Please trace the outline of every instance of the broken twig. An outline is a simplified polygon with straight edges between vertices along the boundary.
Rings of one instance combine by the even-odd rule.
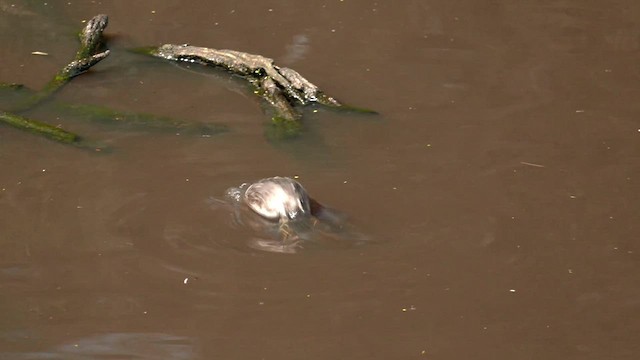
[[[20,116],[16,113],[27,111],[37,106],[46,100],[74,77],[86,72],[89,68],[108,56],[109,51],[97,52],[103,45],[103,32],[107,25],[108,19],[106,15],[97,15],[89,21],[79,35],[80,47],[74,60],[67,65],[40,91],[27,97],[24,101],[19,102],[17,106],[13,107],[12,112],[0,112],[0,121],[19,129],[31,132],[61,143],[103,150],[100,146],[87,145],[85,141],[77,135],[51,125],[35,120]],[[26,91],[22,85],[10,84],[2,87],[4,88],[19,91]]]
[[[96,16],[90,20],[79,34],[80,47],[76,54],[75,59],[58,72],[54,77],[43,89],[32,96],[12,109],[13,112],[22,112],[33,108],[49,98],[53,94],[69,82],[73,78],[85,72],[109,55],[109,50],[98,52],[103,45],[103,32],[108,23],[108,16],[103,14]]]

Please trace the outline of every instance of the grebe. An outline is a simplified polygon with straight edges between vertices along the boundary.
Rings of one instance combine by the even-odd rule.
[[[285,222],[299,219],[311,216],[312,212],[311,200],[307,192],[299,182],[287,177],[272,177],[257,181],[249,186],[244,193],[243,200],[250,209],[264,218],[274,221]]]

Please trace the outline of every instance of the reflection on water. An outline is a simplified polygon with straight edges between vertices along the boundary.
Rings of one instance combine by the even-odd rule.
[[[284,223],[266,219],[255,213],[242,200],[242,192],[250,184],[244,184],[240,187],[227,189],[224,200],[211,197],[206,201],[213,211],[229,213],[228,222],[230,227],[245,234],[247,247],[263,251],[292,254],[303,250],[322,249],[345,249],[363,245],[371,242],[370,237],[359,231],[356,227],[348,221],[347,216],[333,209],[325,208],[319,216],[305,217]]]
[[[111,333],[79,339],[57,346],[51,350],[39,352],[15,354],[0,352],[0,358],[10,360],[68,360],[119,359],[160,360],[186,360],[196,358],[197,354],[192,340],[188,338],[166,334],[154,333]]]
[[[310,41],[309,36],[303,33],[294,35],[292,39],[290,44],[286,45],[286,52],[282,59],[282,64],[289,65],[293,64],[300,60],[304,59],[304,58],[310,50]]]

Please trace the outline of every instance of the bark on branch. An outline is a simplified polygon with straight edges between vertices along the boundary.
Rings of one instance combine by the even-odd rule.
[[[318,103],[332,108],[367,113],[375,113],[375,111],[351,106],[342,103],[328,95],[293,69],[277,66],[272,59],[259,55],[231,50],[222,50],[186,45],[166,44],[156,48],[146,48],[141,51],[157,57],[172,61],[196,63],[203,65],[221,67],[233,73],[244,77],[259,89],[257,93],[265,99],[274,109],[273,123],[277,126],[285,125],[284,137],[296,136],[302,126],[298,123],[301,117],[300,113],[293,107],[297,105],[307,105],[311,103]]]
[[[364,113],[375,113],[375,111],[347,105],[328,95],[293,69],[277,66],[272,59],[263,56],[231,50],[221,50],[185,45],[166,44],[159,47],[141,49],[140,52],[173,61],[180,61],[220,67],[245,78],[257,89],[256,94],[260,95],[273,108],[274,114],[268,133],[269,137],[276,139],[296,137],[302,131],[301,114],[295,107],[316,103],[333,108]],[[64,143],[77,145],[86,143],[77,135],[53,126],[23,117],[19,114],[43,103],[73,78],[85,72],[109,55],[109,50],[103,50],[104,44],[103,32],[108,23],[108,17],[104,15],[97,15],[89,21],[79,34],[80,46],[73,61],[61,69],[51,81],[40,91],[24,96],[6,111],[0,111],[0,122]],[[181,132],[193,132],[206,135],[224,131],[222,127],[187,123],[148,114],[138,114],[117,112],[106,108],[87,106],[66,106],[67,110],[77,113],[82,113],[84,117],[136,123],[164,129],[175,129]],[[0,89],[23,93],[26,89],[19,85],[0,85]]]
[[[57,91],[69,82],[73,78],[85,72],[109,55],[109,50],[99,51],[104,46],[103,37],[103,33],[108,23],[108,16],[102,14],[96,16],[87,22],[85,26],[79,34],[80,46],[73,61],[61,69],[45,87],[22,103],[11,109],[14,112],[23,112],[33,108],[49,98]]]

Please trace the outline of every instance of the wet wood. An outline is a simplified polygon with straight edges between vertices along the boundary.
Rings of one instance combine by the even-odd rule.
[[[367,113],[376,113],[370,110],[347,105],[326,94],[319,88],[293,69],[277,66],[272,59],[263,56],[232,50],[222,50],[186,45],[167,44],[157,47],[144,49],[145,53],[168,60],[188,62],[211,66],[221,67],[245,78],[256,88],[255,93],[262,97],[271,107],[274,113],[266,136],[276,140],[298,136],[302,132],[301,114],[295,107],[316,103],[332,108]],[[98,15],[88,21],[79,34],[80,45],[75,57],[70,63],[61,69],[43,89],[28,96],[2,113],[0,121],[17,128],[64,143],[75,143],[80,137],[67,131],[19,115],[42,104],[73,78],[87,71],[109,55],[109,50],[105,49],[103,33],[108,23],[108,16]],[[98,107],[90,111],[89,107],[85,106],[79,110],[93,114],[100,118],[112,115],[111,119],[150,124],[156,117],[146,114],[125,114]],[[183,123],[164,118],[160,127],[173,128],[208,135],[224,130],[217,126],[187,126]],[[23,90],[22,86],[13,84],[4,86],[11,90]]]
[[[99,51],[104,44],[103,35],[104,30],[108,24],[108,16],[102,14],[96,16],[87,22],[85,26],[79,33],[80,46],[74,59],[57,73],[54,77],[43,89],[12,109],[15,112],[22,112],[33,108],[49,98],[57,91],[69,82],[73,78],[85,72],[109,55],[109,50]]]
[[[296,71],[289,68],[277,66],[272,59],[259,55],[232,50],[223,50],[185,45],[166,44],[159,47],[146,49],[147,54],[172,61],[196,63],[207,66],[221,67],[233,73],[246,78],[257,88],[256,93],[264,98],[274,109],[273,124],[286,124],[287,128],[285,133],[295,134],[293,123],[301,120],[301,115],[293,106],[298,105],[307,105],[311,103],[318,103],[332,108],[367,113],[375,113],[375,111],[351,106],[342,103],[327,94]]]
[[[80,46],[73,61],[61,69],[43,89],[28,97],[17,105],[12,107],[11,112],[0,112],[0,121],[13,127],[36,134],[61,143],[77,145],[83,143],[78,135],[39,121],[20,116],[19,113],[32,109],[48,99],[58,90],[66,84],[73,78],[85,72],[109,55],[109,50],[99,51],[103,45],[103,33],[108,23],[108,17],[104,15],[98,15],[88,21],[79,34]],[[18,90],[22,89],[22,85],[10,84],[5,88]]]

